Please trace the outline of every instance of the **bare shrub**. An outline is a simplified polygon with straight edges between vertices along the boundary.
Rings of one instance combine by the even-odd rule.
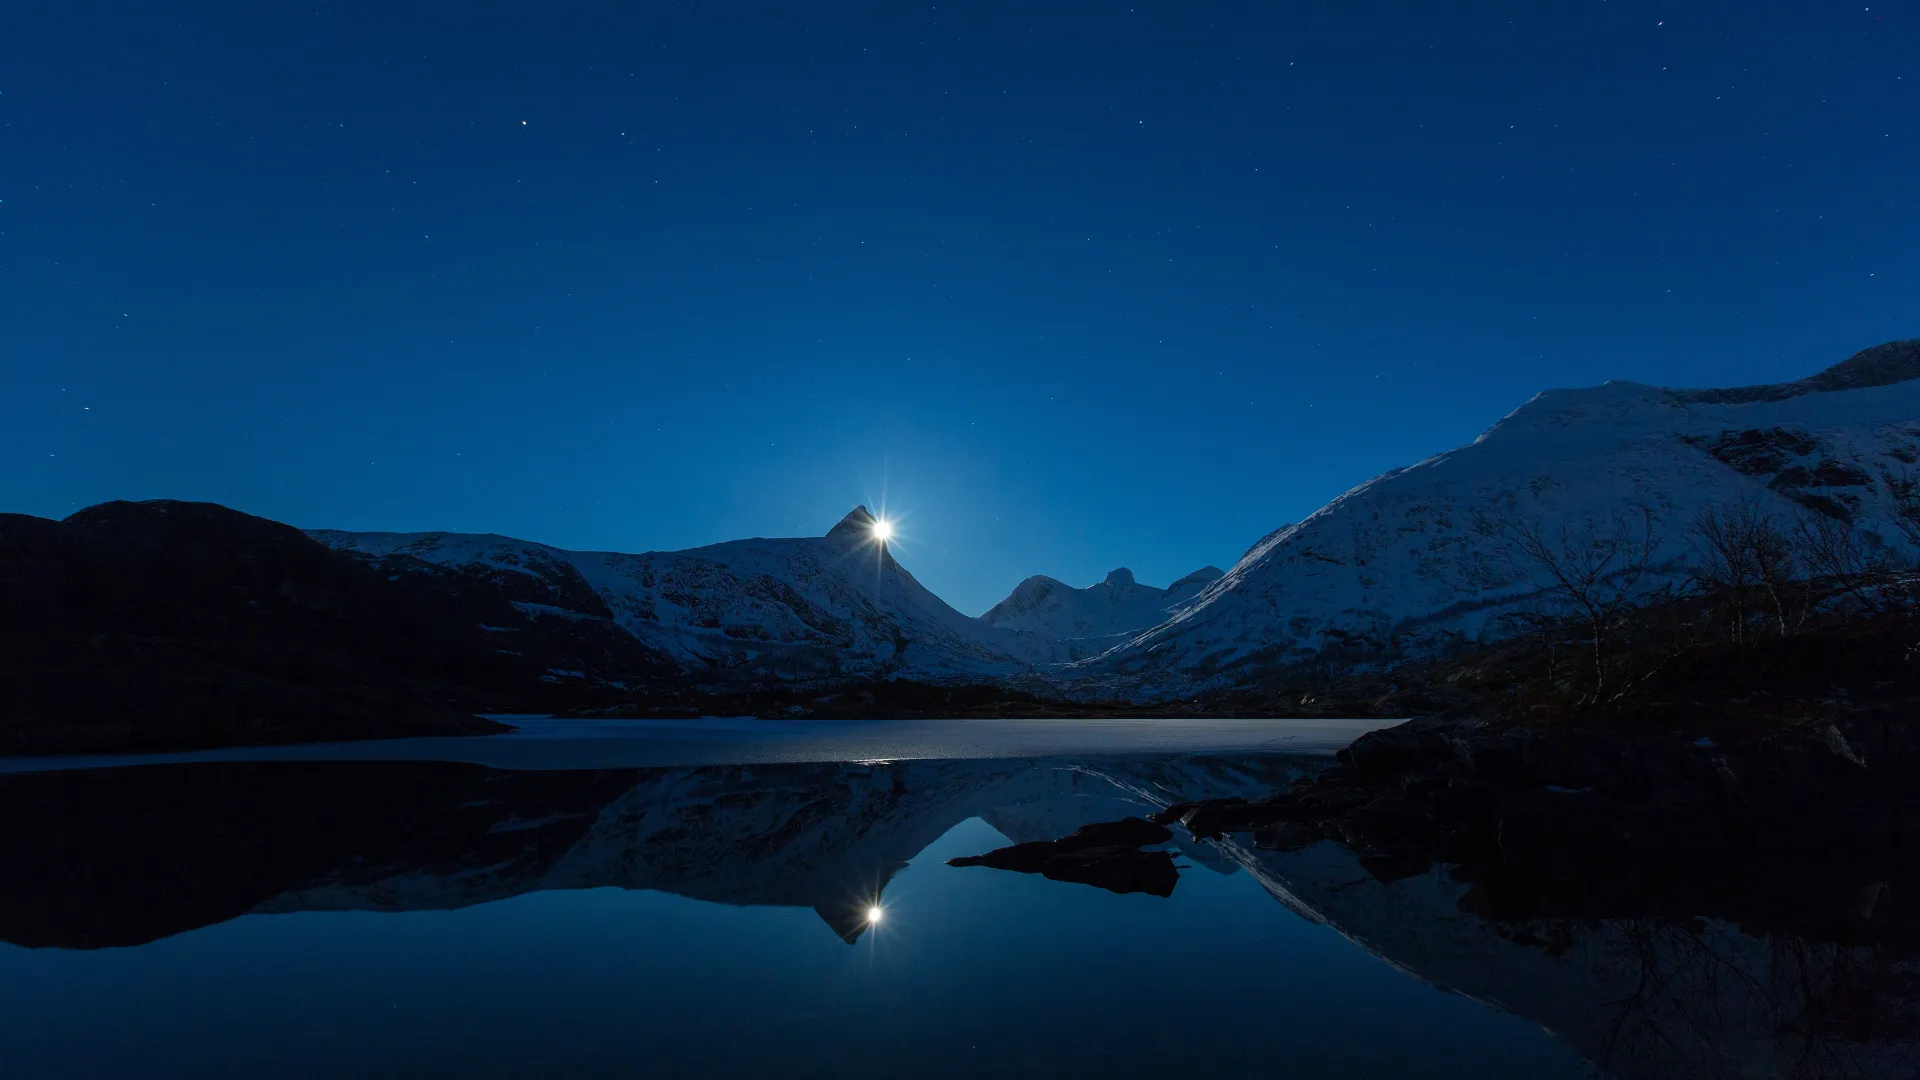
[[[1920,480],[1903,471],[1899,474],[1884,474],[1883,479],[1889,494],[1892,510],[1891,521],[1908,547],[1907,567],[1911,568],[1920,562]]]
[[[1545,589],[1584,629],[1592,675],[1591,700],[1598,700],[1610,691],[1609,662],[1616,639],[1629,629],[1622,616],[1658,598],[1651,582],[1655,556],[1662,541],[1652,510],[1645,508],[1617,511],[1604,520],[1548,527],[1537,519],[1497,519],[1482,515],[1474,525],[1481,534],[1504,541],[1506,554],[1516,572],[1543,584]]]
[[[1877,586],[1883,583],[1891,567],[1884,550],[1869,542],[1856,520],[1815,513],[1802,514],[1795,525],[1797,545],[1809,576],[1826,581],[1873,614],[1884,614],[1894,606],[1887,592]]]
[[[1691,575],[1698,588],[1725,614],[1730,640],[1737,646],[1746,645],[1753,616],[1763,610],[1780,636],[1787,636],[1804,621],[1811,605],[1799,548],[1786,526],[1755,499],[1746,499],[1729,506],[1711,505],[1702,510],[1690,530],[1689,539],[1697,557]]]

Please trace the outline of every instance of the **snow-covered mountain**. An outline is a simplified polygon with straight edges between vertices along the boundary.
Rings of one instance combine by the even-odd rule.
[[[1163,698],[1255,682],[1265,674],[1304,664],[1375,665],[1509,633],[1509,614],[1541,604],[1540,572],[1514,557],[1512,531],[1519,526],[1576,539],[1651,518],[1658,575],[1677,583],[1693,556],[1688,531],[1704,508],[1750,502],[1784,517],[1818,515],[1855,521],[1871,536],[1891,545],[1889,484],[1920,465],[1920,342],[1904,340],[1869,349],[1812,377],[1791,383],[1721,390],[1678,390],[1625,382],[1541,393],[1468,444],[1361,484],[1299,523],[1272,531],[1223,574],[1209,566],[1162,590],[1137,583],[1124,568],[1085,590],[1045,577],[1029,578],[980,619],[965,617],[921,586],[872,535],[873,517],[858,507],[824,537],[744,540],[677,552],[573,552],[493,535],[311,532],[321,542],[403,572],[411,559],[446,568],[503,593],[530,619],[618,627],[700,685],[898,676],[936,682],[995,680],[1072,696]],[[502,651],[513,650],[512,629],[500,628]],[[557,670],[553,678],[609,676]]]
[[[934,680],[989,677],[1026,671],[1055,657],[1052,644],[1036,636],[992,626],[959,613],[919,584],[873,535],[874,517],[858,506],[823,537],[740,540],[682,551],[633,554],[570,551],[501,536],[451,533],[360,533],[314,529],[308,534],[328,546],[376,560],[407,557],[462,571],[507,594],[522,612],[540,619],[593,620],[615,624],[652,649],[678,663],[692,680],[705,683],[896,676]],[[501,648],[510,649],[514,640],[503,630]],[[555,677],[584,677],[576,672],[557,672]]]
[[[1498,614],[1537,602],[1541,585],[1499,532],[1523,524],[1577,537],[1605,533],[1620,518],[1650,513],[1660,542],[1655,560],[1676,581],[1690,556],[1687,532],[1703,508],[1749,500],[1783,516],[1818,514],[1852,519],[1890,544],[1888,483],[1920,460],[1920,341],[1901,341],[1870,348],[1810,378],[1791,383],[1723,390],[1676,390],[1625,382],[1541,393],[1465,446],[1385,474],[1347,492],[1302,522],[1274,531],[1168,620],[1073,669],[1098,692],[1158,697],[1244,682],[1263,672],[1338,654],[1345,664],[1420,654],[1503,632]]]
[[[1071,660],[1093,655],[1119,642],[1115,639],[1157,626],[1224,573],[1211,565],[1184,576],[1163,590],[1137,582],[1128,568],[1113,569],[1102,582],[1080,590],[1051,577],[1038,574],[1020,583],[1008,597],[982,615],[980,620],[991,626],[1030,633],[1063,642]]]

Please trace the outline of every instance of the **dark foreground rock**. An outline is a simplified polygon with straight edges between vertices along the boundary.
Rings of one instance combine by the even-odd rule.
[[[1329,840],[1346,847],[1373,877],[1388,884],[1444,866],[1451,879],[1468,884],[1462,909],[1500,922],[1535,918],[1722,917],[1760,933],[1782,930],[1838,941],[1856,935],[1889,889],[1920,894],[1920,749],[1911,726],[1894,716],[1784,729],[1733,747],[1709,739],[1491,725],[1469,718],[1437,716],[1363,735],[1322,770],[1264,798],[1216,798],[1170,805],[1152,818],[1088,827],[1059,841],[1018,845],[955,865],[990,865],[1074,881],[1135,870],[1164,874],[1170,892],[1172,868],[1134,849],[1160,835],[1146,830],[1180,823],[1196,840],[1246,834],[1256,849],[1295,853]]]
[[[1363,735],[1322,771],[1267,799],[1170,806],[1159,820],[1184,822],[1197,837],[1247,831],[1258,848],[1293,852],[1328,839],[1349,847],[1376,878],[1390,882],[1445,864],[1456,879],[1474,883],[1462,905],[1494,919],[1664,914],[1685,917],[1712,914],[1749,922],[1797,909],[1829,936],[1846,934],[1853,896],[1872,896],[1887,887],[1920,888],[1920,750],[1911,727],[1897,717],[1867,718],[1845,725],[1812,723],[1726,747],[1708,739],[1498,726],[1443,715]],[[1778,896],[1815,882],[1826,902],[1780,905]]]
[[[979,855],[948,860],[951,867],[981,866],[1042,875],[1050,879],[1091,885],[1117,893],[1143,892],[1162,897],[1170,896],[1179,876],[1170,851],[1146,851],[1141,848],[1170,841],[1173,834],[1164,826],[1134,816],[1119,821],[1087,825],[1058,840],[1023,843]]]
[[[1880,851],[1920,839],[1920,744],[1909,725],[1888,718],[1859,720],[1845,731],[1832,724],[1806,724],[1728,747],[1677,736],[1623,735],[1603,731],[1505,728],[1445,717],[1418,720],[1363,736],[1339,755],[1339,762],[1287,794],[1285,819],[1376,855],[1420,855],[1447,862],[1569,869],[1611,864],[1674,868],[1720,867],[1769,855]]]

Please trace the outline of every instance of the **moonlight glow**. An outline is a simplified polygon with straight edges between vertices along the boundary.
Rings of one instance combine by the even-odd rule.
[[[872,527],[872,536],[876,541],[885,542],[893,536],[894,528],[891,522],[882,519],[875,521]]]

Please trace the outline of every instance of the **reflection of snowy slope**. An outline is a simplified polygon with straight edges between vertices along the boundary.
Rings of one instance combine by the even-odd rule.
[[[1376,879],[1346,850],[1329,841],[1291,854],[1256,850],[1241,835],[1215,844],[1246,869],[1276,898],[1304,916],[1324,923],[1394,965],[1445,990],[1476,999],[1540,1024],[1580,1054],[1624,1080],[1682,1077],[1909,1076],[1920,1074],[1920,1037],[1882,1045],[1848,1041],[1830,1016],[1860,1004],[1847,1001],[1848,975],[1877,971],[1910,988],[1920,969],[1912,960],[1888,964],[1869,949],[1750,937],[1729,924],[1709,921],[1688,925],[1670,919],[1542,920],[1500,926],[1461,912],[1460,900],[1468,887],[1440,868],[1386,885]]]
[[[331,547],[375,558],[406,556],[468,572],[505,591],[529,615],[610,621],[683,666],[698,680],[894,675],[933,679],[1013,673],[1053,658],[1052,646],[1033,635],[1000,629],[960,614],[927,590],[871,537],[872,517],[861,506],[823,537],[742,540],[682,551],[633,554],[568,551],[494,535],[355,533],[318,529],[310,534]]]
[[[1381,476],[1349,491],[1302,522],[1274,531],[1164,623],[1078,668],[1103,689],[1155,696],[1235,683],[1264,668],[1303,662],[1332,647],[1355,659],[1416,654],[1499,631],[1490,618],[1528,601],[1538,586],[1504,558],[1505,543],[1476,528],[1477,520],[1605,529],[1622,512],[1652,511],[1665,540],[1660,556],[1678,574],[1690,525],[1704,505],[1750,499],[1783,516],[1818,513],[1855,515],[1890,538],[1884,477],[1912,470],[1920,452],[1920,342],[1899,342],[1871,349],[1802,382],[1734,390],[1672,390],[1630,383],[1540,393],[1468,445]]]

